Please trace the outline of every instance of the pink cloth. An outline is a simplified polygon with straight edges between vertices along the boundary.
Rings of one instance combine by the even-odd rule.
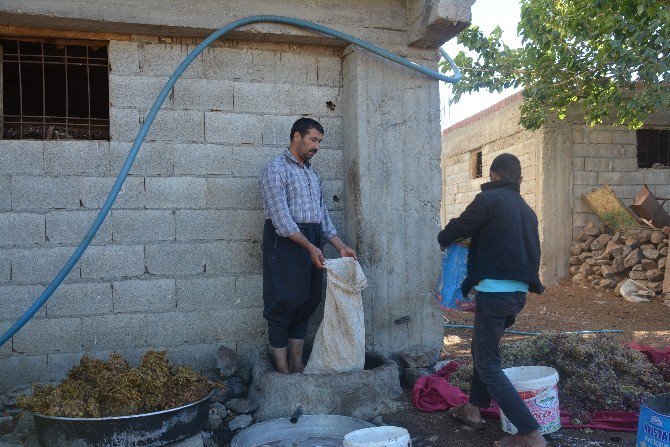
[[[631,342],[626,344],[630,348],[641,352],[647,356],[652,363],[656,364],[664,362],[666,363],[670,363],[670,346],[662,349],[657,349],[649,346],[643,345],[638,344],[634,342]]]
[[[413,390],[413,403],[419,410],[430,412],[447,409],[468,402],[469,398],[461,389],[449,383],[449,378],[453,372],[457,370],[461,363],[451,362],[432,375],[420,377],[415,384]],[[638,412],[612,411],[599,411],[591,414],[590,422],[586,424],[574,424],[569,413],[561,410],[561,424],[562,428],[574,429],[589,428],[594,429],[625,432],[633,432],[637,430]],[[500,417],[499,409],[495,403],[487,409],[481,409],[481,415],[496,418]]]

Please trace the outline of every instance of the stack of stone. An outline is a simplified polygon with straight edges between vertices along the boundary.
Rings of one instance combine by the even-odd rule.
[[[574,284],[593,287],[600,289],[614,290],[618,293],[621,284],[628,279],[632,279],[658,294],[663,294],[663,282],[665,275],[668,250],[668,235],[670,235],[670,226],[661,229],[645,228],[632,228],[618,231],[613,233],[607,232],[603,226],[589,223],[579,233],[570,250],[570,273]]]

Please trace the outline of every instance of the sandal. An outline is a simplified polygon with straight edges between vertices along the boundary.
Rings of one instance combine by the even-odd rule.
[[[486,423],[484,420],[478,421],[474,421],[470,419],[464,414],[462,405],[456,407],[452,407],[447,410],[447,413],[454,419],[475,430],[484,430],[486,427]]]
[[[517,435],[510,436],[494,442],[494,447],[533,447],[532,444],[519,434],[515,434]],[[546,447],[546,442],[543,446]]]

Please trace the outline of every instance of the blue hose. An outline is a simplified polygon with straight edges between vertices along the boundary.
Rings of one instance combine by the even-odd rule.
[[[572,331],[568,331],[560,332],[560,334],[581,334],[604,333],[623,333],[623,330],[614,330],[606,329],[604,330],[590,330]],[[519,331],[506,329],[505,333],[520,335],[535,336],[544,334],[540,332]],[[444,328],[455,328],[474,329],[474,325],[452,324],[444,324]]]
[[[305,28],[331,36],[358,46],[435,79],[450,83],[458,82],[461,77],[460,71],[453,61],[441,47],[439,51],[454,71],[454,76],[446,76],[438,72],[426,68],[379,47],[344,33],[310,22],[293,18],[278,16],[268,15],[266,16],[251,16],[233,22],[217,30],[200,43],[180,64],[160,92],[139,132],[118,176],[104,204],[84,238],[58,274],[21,318],[0,337],[0,346],[4,345],[19,330],[24,326],[45,303],[64,280],[88,246],[102,224],[115,200],[129,172],[144,139],[156,115],[165,99],[169,94],[178,79],[194,59],[210,44],[232,30],[251,23],[266,22],[280,23]]]

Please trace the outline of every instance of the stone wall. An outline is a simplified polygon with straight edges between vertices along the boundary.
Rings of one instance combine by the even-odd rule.
[[[342,161],[341,48],[228,42],[207,49],[189,68],[159,112],[118,199],[93,242],[63,284],[35,317],[0,352],[0,386],[41,378],[55,378],[84,352],[104,354],[110,350],[120,350],[131,359],[147,349],[168,349],[172,356],[201,368],[211,365],[217,342],[243,351],[260,347],[265,341],[265,325],[262,314],[261,230],[264,218],[257,178],[264,165],[287,146],[291,124],[303,113],[320,120],[326,129],[323,146],[314,163],[322,177],[326,199],[337,227],[343,231],[342,212],[344,197]],[[145,116],[173,70],[193,47],[194,42],[160,42],[154,39],[109,42],[111,141],[0,141],[2,192],[0,203],[0,318],[3,332],[28,308],[80,243],[111,188]]]

